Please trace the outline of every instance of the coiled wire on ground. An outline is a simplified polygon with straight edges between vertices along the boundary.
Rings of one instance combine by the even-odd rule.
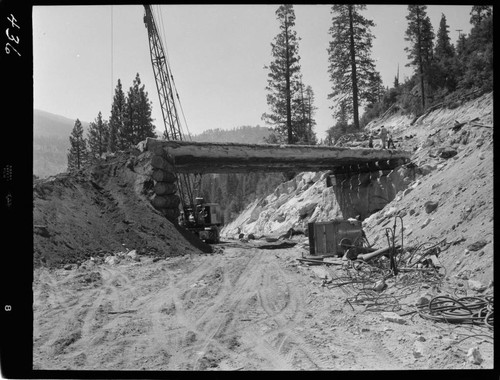
[[[494,315],[493,302],[493,296],[474,297],[470,296],[455,298],[448,296],[438,296],[431,299],[428,305],[421,306],[418,312],[421,317],[430,320],[451,323],[462,323],[479,325],[483,325],[493,330]]]

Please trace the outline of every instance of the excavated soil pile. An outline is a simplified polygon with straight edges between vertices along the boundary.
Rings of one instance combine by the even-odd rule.
[[[134,249],[138,255],[170,256],[181,255],[195,250],[171,223],[150,205],[151,191],[153,184],[149,178],[151,169],[149,153],[140,154],[135,150],[108,157],[105,162],[74,174],[65,173],[46,179],[36,180],[33,187],[34,207],[33,215],[34,229],[34,267],[43,266],[55,267],[67,264],[79,264],[89,259],[102,260],[107,256]]]

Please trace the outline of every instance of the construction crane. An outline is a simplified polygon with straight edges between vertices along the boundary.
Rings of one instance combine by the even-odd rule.
[[[178,95],[174,96],[173,77],[167,61],[165,52],[150,4],[143,4],[145,9],[144,22],[148,33],[149,47],[151,60],[165,128],[163,136],[165,140],[184,140],[176,103],[180,103]],[[204,202],[203,198],[194,199],[193,192],[195,187],[188,173],[177,174],[182,210],[181,223],[186,229],[190,230],[203,240],[215,243],[219,243],[219,227],[222,223],[222,217],[219,204]],[[198,189],[202,178],[198,177]]]

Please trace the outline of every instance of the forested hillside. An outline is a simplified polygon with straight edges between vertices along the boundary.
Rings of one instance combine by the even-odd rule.
[[[257,125],[258,126],[246,126],[236,127],[230,130],[214,129],[210,129],[205,131],[200,134],[192,136],[192,141],[207,142],[236,142],[253,144],[254,143],[263,143],[265,139],[269,137],[271,133],[270,129],[266,127],[262,127]]]
[[[268,173],[254,172],[252,173],[218,174],[207,174],[195,179],[196,186],[195,191],[198,196],[203,196],[207,201],[219,203],[224,213],[224,221],[228,222],[235,218],[248,204],[258,197],[266,195],[273,191],[285,178],[282,173]],[[261,143],[264,143],[271,133],[269,128],[257,126],[242,126],[227,130],[215,129],[207,130],[200,134],[192,136],[192,141],[209,142]]]

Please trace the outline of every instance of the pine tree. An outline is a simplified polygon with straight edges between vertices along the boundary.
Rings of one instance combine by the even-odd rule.
[[[295,13],[291,4],[284,4],[279,7],[276,12],[276,16],[280,24],[280,32],[271,44],[274,60],[264,69],[269,69],[267,91],[267,103],[270,108],[270,113],[264,113],[261,118],[267,123],[273,126],[278,138],[285,139],[289,145],[295,142],[292,116],[295,112],[291,109],[293,104],[292,100],[300,89],[300,70],[298,50],[298,43],[299,39],[293,29],[295,25]]]
[[[492,7],[489,5],[476,5],[472,7],[470,14],[471,15],[470,22],[473,26],[477,26],[478,25],[485,19],[491,16],[492,16],[493,12]]]
[[[87,137],[88,145],[90,152],[90,156],[89,158],[93,161],[99,160],[101,158],[102,154],[106,152],[108,145],[109,136],[109,132],[108,123],[102,119],[102,115],[100,111],[99,111],[98,115],[94,122],[90,123]]]
[[[151,103],[148,98],[144,85],[141,86],[141,81],[138,73],[137,73],[132,85],[129,89],[125,103],[124,122],[123,135],[122,137],[125,143],[125,147],[128,148],[137,144],[141,141],[148,137],[156,137],[154,130],[154,125],[152,124],[151,111]]]
[[[115,89],[115,93],[111,110],[111,115],[109,121],[109,132],[108,151],[113,152],[125,149],[125,142],[122,137],[123,133],[124,125],[124,116],[126,100],[125,97],[120,79],[118,79],[117,85]]]
[[[436,44],[434,53],[434,57],[437,59],[450,58],[454,56],[454,50],[453,46],[450,41],[449,33],[448,29],[449,27],[446,22],[446,16],[442,13],[439,29],[437,33],[436,40]]]
[[[455,50],[450,41],[448,28],[450,27],[446,24],[446,18],[444,14],[442,14],[438,31],[436,37],[436,43],[434,51],[434,60],[429,75],[429,81],[432,85],[433,88],[443,88],[449,91],[455,91],[457,80],[457,74],[455,69],[456,65],[454,58],[455,54]]]
[[[367,5],[335,4],[331,7],[332,25],[328,31],[332,38],[327,49],[329,56],[329,66],[328,70],[332,84],[332,92],[327,96],[337,104],[332,107],[334,119],[338,117],[340,112],[346,112],[352,116],[355,127],[360,129],[358,108],[361,102],[371,102],[374,88],[380,87],[380,75],[376,73],[374,61],[370,56],[371,52],[373,35],[369,29],[375,25],[372,20],[367,19],[359,13],[365,9]]]
[[[310,85],[305,88],[300,81],[300,89],[296,96],[292,100],[292,108],[294,112],[292,116],[293,123],[294,141],[300,144],[312,145],[316,144],[316,135],[313,130],[316,123],[314,116],[315,110],[317,109],[314,105],[314,94]]]
[[[477,8],[474,14],[474,6],[471,14],[476,15],[476,18],[472,17],[471,21],[474,25],[468,38],[464,38],[460,53],[460,61],[462,73],[458,86],[461,89],[480,89],[488,91],[493,89],[493,15],[489,12],[487,8],[481,8],[481,13]]]
[[[86,140],[83,136],[83,128],[81,122],[77,119],[76,119],[74,127],[69,138],[70,142],[70,146],[69,151],[67,155],[68,163],[68,171],[72,172],[81,169],[87,163],[88,155]]]
[[[433,43],[434,35],[432,25],[429,18],[426,13],[427,5],[408,5],[409,14],[405,17],[409,22],[405,35],[405,40],[411,42],[411,47],[404,48],[408,55],[410,62],[407,66],[414,66],[420,80],[420,92],[422,109],[425,109],[426,103],[425,81],[429,70],[433,53]]]

